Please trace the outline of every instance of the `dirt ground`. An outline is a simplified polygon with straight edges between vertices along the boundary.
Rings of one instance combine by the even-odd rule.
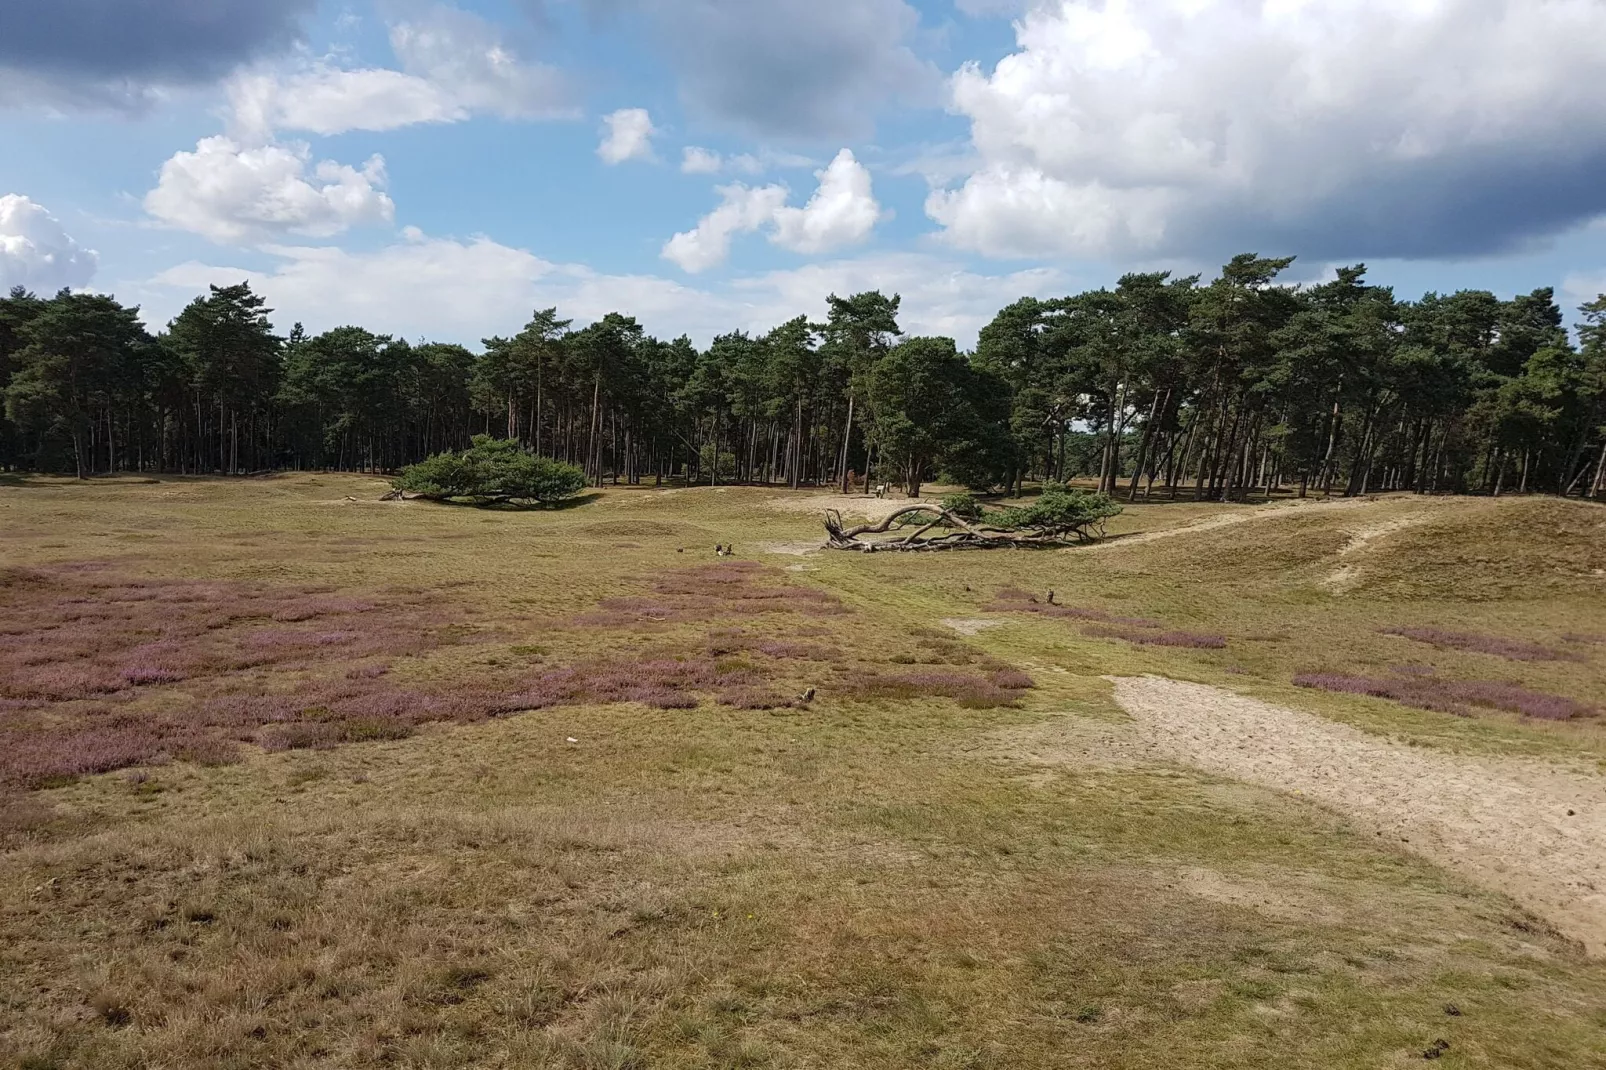
[[[768,500],[769,507],[782,512],[810,514],[823,518],[825,511],[835,509],[844,515],[878,522],[898,510],[914,504],[934,504],[928,499],[911,499],[902,496],[879,498],[851,495],[808,493],[791,496],[778,496]]]
[[[1606,778],[1541,761],[1438,754],[1422,747],[1402,745],[1311,715],[1233,694],[1223,689],[1155,677],[1115,679],[1115,699],[1138,723],[1144,745],[1160,757],[1309,798],[1338,811],[1382,837],[1396,837],[1410,849],[1518,899],[1596,955],[1606,954]]]

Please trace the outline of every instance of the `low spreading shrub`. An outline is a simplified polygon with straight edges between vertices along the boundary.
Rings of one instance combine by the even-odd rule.
[[[1598,712],[1597,707],[1562,696],[1533,691],[1513,683],[1497,681],[1459,681],[1436,676],[1400,676],[1383,678],[1316,672],[1295,675],[1296,686],[1389,699],[1408,706],[1466,717],[1472,715],[1473,708],[1496,709],[1540,720],[1565,721],[1593,715]]]
[[[1011,531],[1026,531],[1047,535],[1085,534],[1102,531],[1104,520],[1122,513],[1122,507],[1105,494],[1073,489],[1057,483],[1045,484],[1039,496],[1028,504],[999,510],[987,515],[986,520],[992,526]]]
[[[1023,690],[1035,688],[1035,682],[1029,674],[1012,668],[989,673],[988,680],[996,687],[1006,690]]]
[[[1517,661],[1547,661],[1580,660],[1577,654],[1561,651],[1530,642],[1474,633],[1457,632],[1428,627],[1391,627],[1380,630],[1382,634],[1403,637],[1439,648],[1481,653]]]
[[[551,504],[574,496],[586,487],[585,473],[576,466],[534,454],[515,440],[475,435],[471,448],[460,453],[449,452],[435,455],[422,462],[404,468],[393,484],[397,490],[432,500],[457,500],[479,505],[499,504]]]

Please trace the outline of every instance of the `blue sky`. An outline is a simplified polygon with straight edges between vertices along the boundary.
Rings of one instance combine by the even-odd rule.
[[[215,0],[203,6],[174,0],[0,0],[0,284],[111,290],[162,324],[208,283],[250,280],[277,307],[276,320],[320,330],[352,321],[380,332],[466,342],[516,330],[534,308],[555,304],[581,322],[620,309],[662,336],[765,329],[798,313],[821,314],[827,293],[876,288],[904,294],[904,328],[973,342],[976,330],[1009,300],[1110,284],[1127,269],[1206,273],[1237,251],[1301,256],[1290,277],[1316,280],[1336,264],[1362,261],[1403,296],[1475,286],[1508,295],[1550,285],[1570,307],[1606,289],[1606,49],[1606,6],[1594,0],[730,0]]]

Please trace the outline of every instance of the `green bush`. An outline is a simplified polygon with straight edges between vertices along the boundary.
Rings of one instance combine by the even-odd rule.
[[[1122,507],[1104,494],[1068,488],[1061,484],[1051,483],[1046,485],[1037,499],[1025,505],[1002,510],[987,517],[992,526],[1002,529],[1020,531],[1027,530],[1048,534],[1085,531],[1122,512]]]
[[[549,504],[574,496],[586,486],[586,477],[579,467],[532,454],[516,441],[475,435],[471,448],[460,453],[441,453],[403,469],[393,484],[397,490],[434,500],[464,500],[475,504],[518,503]]]
[[[973,494],[966,492],[959,492],[942,497],[940,504],[944,509],[965,520],[976,520],[981,518],[983,510],[981,504]]]

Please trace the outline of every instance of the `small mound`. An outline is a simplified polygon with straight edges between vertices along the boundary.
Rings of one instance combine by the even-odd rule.
[[[1525,498],[1455,499],[1452,507],[1437,509],[1427,522],[1399,533],[1370,553],[1361,587],[1388,597],[1451,597],[1463,601],[1487,601],[1516,598],[1527,599],[1570,595],[1599,596],[1606,588],[1606,511],[1596,504],[1576,500]]]

